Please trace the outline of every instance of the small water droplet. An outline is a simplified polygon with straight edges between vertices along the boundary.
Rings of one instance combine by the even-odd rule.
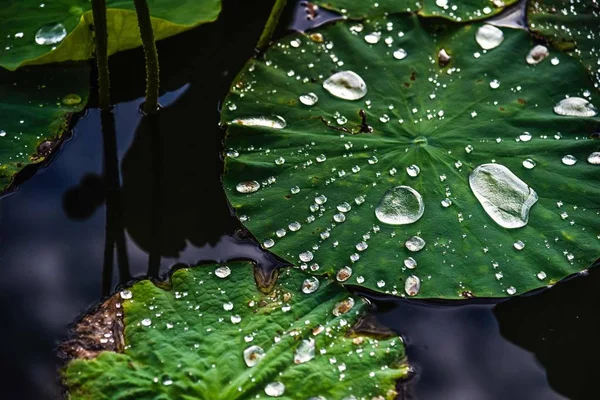
[[[393,52],[393,57],[398,60],[401,60],[407,57],[407,53],[403,48],[402,50],[401,48]]]
[[[260,189],[260,184],[256,181],[243,181],[245,182],[241,182],[236,185],[236,190],[240,193],[246,194],[250,193],[254,193]]]
[[[419,251],[425,246],[426,242],[421,237],[417,236],[414,236],[406,240],[405,245],[408,250],[412,252],[417,252]]]
[[[528,142],[532,139],[532,135],[528,132],[523,132],[523,133],[519,135],[519,140],[523,142]]]
[[[283,157],[279,157],[275,159],[275,164],[277,165],[281,165],[285,163],[285,159]]]
[[[367,92],[367,87],[364,81],[359,75],[352,71],[342,71],[332,75],[323,82],[323,87],[334,96],[346,100],[357,100],[363,98]]]
[[[380,122],[385,123],[389,122],[390,121],[390,117],[386,114],[384,114],[379,118]]]
[[[517,240],[513,245],[516,250],[522,250],[525,246],[524,242],[520,241],[522,240]]]
[[[557,57],[553,57],[551,60],[551,64],[554,66],[558,65],[560,62],[560,61]]]
[[[310,251],[306,251],[299,254],[299,259],[303,262],[310,262],[314,257],[313,253]]]
[[[272,382],[268,384],[267,384],[264,390],[267,395],[271,397],[279,397],[283,395],[285,391],[285,386],[283,383],[279,382]]]
[[[375,44],[379,42],[381,38],[381,33],[379,32],[372,32],[366,35],[365,35],[364,39],[367,43],[371,44]]]
[[[485,24],[479,28],[476,34],[475,38],[477,42],[483,49],[488,50],[498,47],[504,39],[503,31],[496,27],[488,24]]]
[[[591,117],[596,115],[597,111],[596,107],[587,100],[583,98],[577,97],[571,97],[563,99],[558,103],[554,107],[554,112],[559,115],[568,116]]]
[[[526,57],[526,62],[529,64],[534,65],[539,63],[548,57],[549,53],[548,49],[545,46],[541,45],[535,45],[530,51]]]
[[[536,165],[535,161],[529,158],[527,159],[525,159],[522,164],[526,169],[533,169]]]
[[[500,86],[500,82],[496,79],[492,80],[489,84],[492,89],[496,89]]]
[[[239,157],[239,152],[237,150],[231,149],[227,151],[226,156],[228,157],[235,158]]]
[[[446,208],[452,205],[452,203],[451,199],[447,198],[445,198],[445,199],[441,201],[442,206],[445,208]]]
[[[7,131],[1,130],[0,131],[0,137],[5,137],[7,133],[5,132]]]
[[[406,169],[407,174],[411,177],[415,177],[419,175],[420,171],[420,168],[416,165],[415,164],[408,166]]]
[[[600,165],[600,152],[592,152],[588,157],[587,159],[588,163],[595,165]]]
[[[241,318],[240,316],[236,314],[237,315],[232,315],[230,319],[233,324],[237,324],[241,322]]]
[[[280,238],[284,237],[286,234],[287,233],[285,229],[281,228],[282,229],[279,229],[275,232],[277,237]]]
[[[39,45],[52,45],[56,44],[60,42],[67,36],[67,32],[63,24],[59,23],[54,24],[50,24],[42,26],[36,33],[35,38],[35,42]]]
[[[120,292],[120,294],[121,298],[125,300],[131,299],[133,296],[132,292],[129,290],[124,290]]]
[[[323,195],[320,195],[315,197],[315,203],[319,205],[322,205],[326,203],[327,201],[327,197]]]
[[[411,257],[409,257],[404,260],[404,266],[409,269],[413,269],[417,267],[417,263],[415,259]]]
[[[326,161],[326,156],[323,154],[321,154],[317,156],[316,159],[317,162],[321,163],[325,161]]]
[[[290,191],[293,194],[298,194],[300,192],[300,188],[297,186],[295,186],[291,188]]]
[[[379,288],[381,288],[385,286],[385,281],[383,280],[378,280],[380,281],[376,281],[378,282],[376,283]]]
[[[544,280],[547,276],[545,272],[543,271],[541,271],[537,273],[537,278],[541,280]]]
[[[378,162],[378,158],[375,156],[373,156],[369,158],[368,161],[369,164],[372,165],[376,164]]]
[[[514,295],[516,292],[517,291],[515,287],[513,286],[511,286],[507,288],[506,291],[509,295]]]
[[[349,279],[352,275],[352,270],[349,266],[345,266],[339,270],[336,275],[336,279],[340,282],[344,282]]]
[[[259,346],[253,345],[244,350],[243,355],[245,363],[249,367],[253,367],[257,365],[260,360],[264,357],[265,353],[263,349]]]
[[[338,211],[345,213],[350,211],[351,210],[351,206],[349,203],[345,202],[343,202],[336,207]]]
[[[564,155],[561,160],[563,164],[568,165],[566,166],[571,166],[575,164],[576,164],[577,160],[573,155]]]
[[[398,186],[388,190],[379,203],[375,210],[375,214],[378,220],[384,223],[392,225],[401,225],[414,223],[421,218],[424,212],[424,205],[422,197],[416,190],[408,186]]]
[[[313,293],[318,289],[320,284],[319,280],[315,277],[311,277],[306,279],[305,279],[302,285],[302,292],[306,294],[310,294]]]
[[[226,311],[231,311],[234,307],[233,303],[231,302],[227,302],[223,304],[223,309]]]
[[[299,96],[299,101],[303,104],[307,106],[312,106],[318,102],[318,96],[314,93],[310,92]]]
[[[229,267],[227,266],[221,266],[215,269],[215,275],[218,277],[223,279],[224,278],[228,277],[231,273],[231,271]]]
[[[417,276],[413,275],[410,275],[410,276],[406,278],[405,285],[405,291],[407,295],[411,296],[415,296],[419,293],[421,284],[420,280]]]
[[[296,222],[293,222],[288,225],[288,229],[293,232],[294,232],[298,231],[301,227],[301,224],[299,222],[295,221]]]
[[[346,219],[346,216],[342,213],[336,213],[333,217],[334,221],[339,223],[343,223]]]
[[[355,248],[359,251],[363,251],[367,249],[368,248],[368,244],[366,242],[362,241],[355,245]]]
[[[472,149],[474,149],[472,145],[467,145],[465,148],[465,152],[469,154],[474,150]]]
[[[266,249],[273,247],[275,243],[274,240],[269,238],[270,239],[266,239],[263,243],[263,247]]]
[[[315,357],[315,340],[311,338],[302,340],[301,344],[297,348],[295,353],[294,360],[295,364],[299,364],[307,362],[311,360]]]
[[[355,303],[354,299],[352,297],[348,297],[348,298],[344,300],[337,303],[334,307],[332,311],[333,315],[335,316],[339,316],[348,312],[352,309]]]
[[[146,318],[141,321],[141,324],[146,327],[150,326],[152,323],[152,321],[148,318]]]

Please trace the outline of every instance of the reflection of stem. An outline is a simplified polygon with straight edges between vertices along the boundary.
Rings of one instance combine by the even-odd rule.
[[[102,110],[107,110],[110,106],[110,84],[107,43],[108,39],[106,13],[106,0],[92,0],[92,7],[95,33],[94,37],[95,41],[96,56],[98,71],[98,85],[99,105]]]
[[[275,3],[272,9],[264,29],[256,46],[259,51],[264,51],[268,45],[274,32],[276,28],[281,15],[284,9],[287,0],[275,0]]]
[[[150,245],[148,270],[147,272],[148,276],[158,277],[160,270],[161,255],[162,217],[163,200],[162,183],[163,159],[163,146],[159,126],[159,113],[147,115],[147,121],[150,131],[151,161],[152,175],[151,212],[151,224],[150,231],[151,236]]]
[[[144,112],[148,114],[156,113],[158,106],[159,82],[159,63],[149,9],[146,0],[134,0],[140,33],[144,51],[146,63],[146,100],[143,107]]]
[[[116,244],[120,283],[131,279],[128,262],[124,228],[117,150],[116,132],[115,127],[114,114],[109,111],[101,111],[101,122],[103,138],[104,154],[104,170],[106,205],[106,240],[104,254],[103,293],[107,295],[111,292],[114,249]]]

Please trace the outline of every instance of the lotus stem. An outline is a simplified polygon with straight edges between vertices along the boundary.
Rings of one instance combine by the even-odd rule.
[[[158,57],[151,20],[149,8],[146,0],[134,0],[140,33],[143,46],[146,64],[146,99],[142,110],[147,114],[152,114],[158,111],[159,80],[159,64]]]
[[[264,51],[269,44],[273,34],[276,28],[279,21],[281,15],[285,7],[287,0],[276,0],[266,24],[264,29],[256,46],[258,51]]]
[[[99,105],[102,110],[108,110],[110,107],[110,81],[108,59],[108,38],[106,12],[106,0],[92,0],[92,8],[95,34],[94,36],[96,57],[98,72],[98,91]]]

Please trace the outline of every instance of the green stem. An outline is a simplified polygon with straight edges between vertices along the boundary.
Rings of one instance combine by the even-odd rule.
[[[275,3],[272,9],[264,29],[256,46],[259,51],[264,51],[269,44],[272,36],[276,28],[281,15],[285,7],[287,0],[275,0]]]
[[[148,114],[154,114],[158,109],[159,79],[159,64],[158,57],[150,15],[149,7],[146,0],[134,0],[140,33],[143,46],[146,63],[146,100],[142,110]]]
[[[106,12],[106,0],[92,0],[92,6],[95,36],[94,34],[96,56],[98,72],[98,89],[99,105],[102,110],[108,110],[110,107],[110,81],[108,59],[108,38]]]

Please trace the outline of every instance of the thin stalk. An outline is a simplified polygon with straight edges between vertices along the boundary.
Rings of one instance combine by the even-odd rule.
[[[110,107],[110,81],[108,59],[108,38],[106,12],[106,0],[92,0],[92,7],[95,35],[94,34],[96,56],[98,72],[98,89],[99,105],[102,110],[108,110]]]
[[[276,28],[279,21],[281,15],[285,7],[287,0],[276,0],[266,24],[264,29],[260,37],[256,47],[259,52],[264,51],[269,44],[273,34]]]
[[[146,63],[146,100],[143,106],[143,111],[148,114],[154,114],[158,109],[159,81],[159,64],[158,57],[151,20],[149,8],[146,0],[134,0],[140,33],[143,46]]]

